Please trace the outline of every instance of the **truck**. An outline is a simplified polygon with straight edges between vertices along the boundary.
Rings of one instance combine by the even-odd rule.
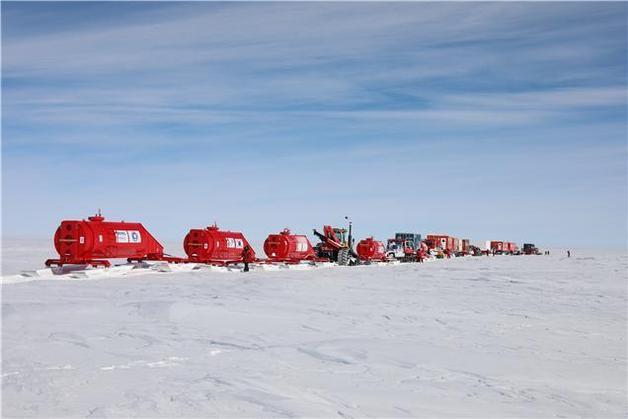
[[[532,254],[536,255],[540,255],[541,253],[539,249],[532,243],[524,243],[523,246],[523,254],[528,255],[532,255]]]
[[[416,252],[420,245],[421,239],[421,234],[411,233],[396,233],[394,238],[388,239],[387,243],[386,254],[389,259],[395,259],[404,262],[416,261]]]

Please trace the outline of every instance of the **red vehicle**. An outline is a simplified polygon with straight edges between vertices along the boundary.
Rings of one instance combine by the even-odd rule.
[[[462,239],[461,242],[461,252],[465,255],[469,254],[471,253],[470,240],[468,239]]]
[[[430,249],[440,249],[444,251],[446,250],[450,252],[454,252],[456,250],[455,245],[455,238],[451,236],[440,234],[429,234],[426,238],[425,242]]]
[[[461,240],[457,238],[454,237],[453,239],[454,241],[454,245],[453,252],[456,253],[461,252]]]
[[[417,247],[418,247],[415,254],[415,260],[425,260],[428,256],[429,258],[429,249],[427,244],[423,241],[421,241]]]
[[[356,250],[360,260],[367,261],[387,261],[386,249],[383,243],[374,239],[373,237],[369,237],[360,241],[356,247]]]
[[[278,234],[270,234],[264,243],[264,251],[271,262],[280,262],[297,263],[301,261],[317,259],[314,250],[308,238],[304,235],[299,235],[291,234],[290,230],[286,228]]]
[[[490,250],[495,253],[502,254],[515,254],[518,250],[517,244],[513,242],[501,241],[490,241]]]
[[[317,257],[323,259],[338,263],[340,265],[353,265],[359,263],[359,257],[352,247],[353,242],[352,231],[352,225],[350,221],[348,230],[344,228],[333,227],[329,225],[323,225],[323,234],[314,229],[313,234],[321,240],[314,248]]]
[[[114,222],[106,221],[99,211],[97,215],[92,216],[85,220],[64,220],[56,231],[54,238],[54,244],[60,258],[46,260],[45,266],[62,266],[68,264],[85,264],[95,266],[110,266],[108,259],[126,258],[130,261],[151,260],[167,260],[178,261],[178,258],[168,258],[164,256],[163,247],[140,223],[132,222]]]
[[[493,252],[497,253],[501,253],[503,252],[505,247],[503,241],[491,241],[490,244],[490,250]]]
[[[243,262],[243,251],[245,246],[249,246],[251,256],[254,260],[256,254],[245,237],[241,232],[223,231],[215,225],[202,229],[191,229],[184,239],[183,247],[185,252],[188,256],[188,262],[192,262],[224,265]]]
[[[513,242],[506,242],[506,247],[505,252],[512,254],[516,253],[518,250],[518,246]]]

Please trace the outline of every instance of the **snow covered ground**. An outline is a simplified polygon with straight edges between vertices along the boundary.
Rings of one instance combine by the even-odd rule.
[[[58,277],[18,282],[4,276],[2,290],[2,402],[3,416],[341,416],[345,417],[392,416],[560,417],[565,416],[622,417],[626,415],[626,274],[628,267],[625,253],[576,253],[568,260],[562,253],[549,256],[506,256],[451,259],[417,264],[242,272],[202,270],[65,279]],[[16,244],[4,253],[5,275],[19,269],[38,268],[46,254],[21,258]]]

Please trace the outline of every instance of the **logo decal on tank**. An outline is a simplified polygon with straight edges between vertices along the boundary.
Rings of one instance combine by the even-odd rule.
[[[227,244],[227,248],[236,248],[240,249],[244,247],[243,241],[242,239],[228,238],[226,240]]]
[[[139,231],[135,230],[115,230],[116,242],[119,243],[141,243],[141,235]]]

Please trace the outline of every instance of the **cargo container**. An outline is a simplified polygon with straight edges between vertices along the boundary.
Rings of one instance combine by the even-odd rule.
[[[490,247],[489,249],[494,252],[497,253],[501,254],[504,250],[505,246],[503,241],[491,241],[490,243]]]
[[[440,249],[444,251],[447,250],[451,252],[455,252],[455,238],[444,234],[428,234],[425,241],[430,250],[435,249]]]
[[[515,242],[507,242],[506,245],[507,245],[505,251],[506,252],[510,254],[513,254],[517,252],[518,248]]]

